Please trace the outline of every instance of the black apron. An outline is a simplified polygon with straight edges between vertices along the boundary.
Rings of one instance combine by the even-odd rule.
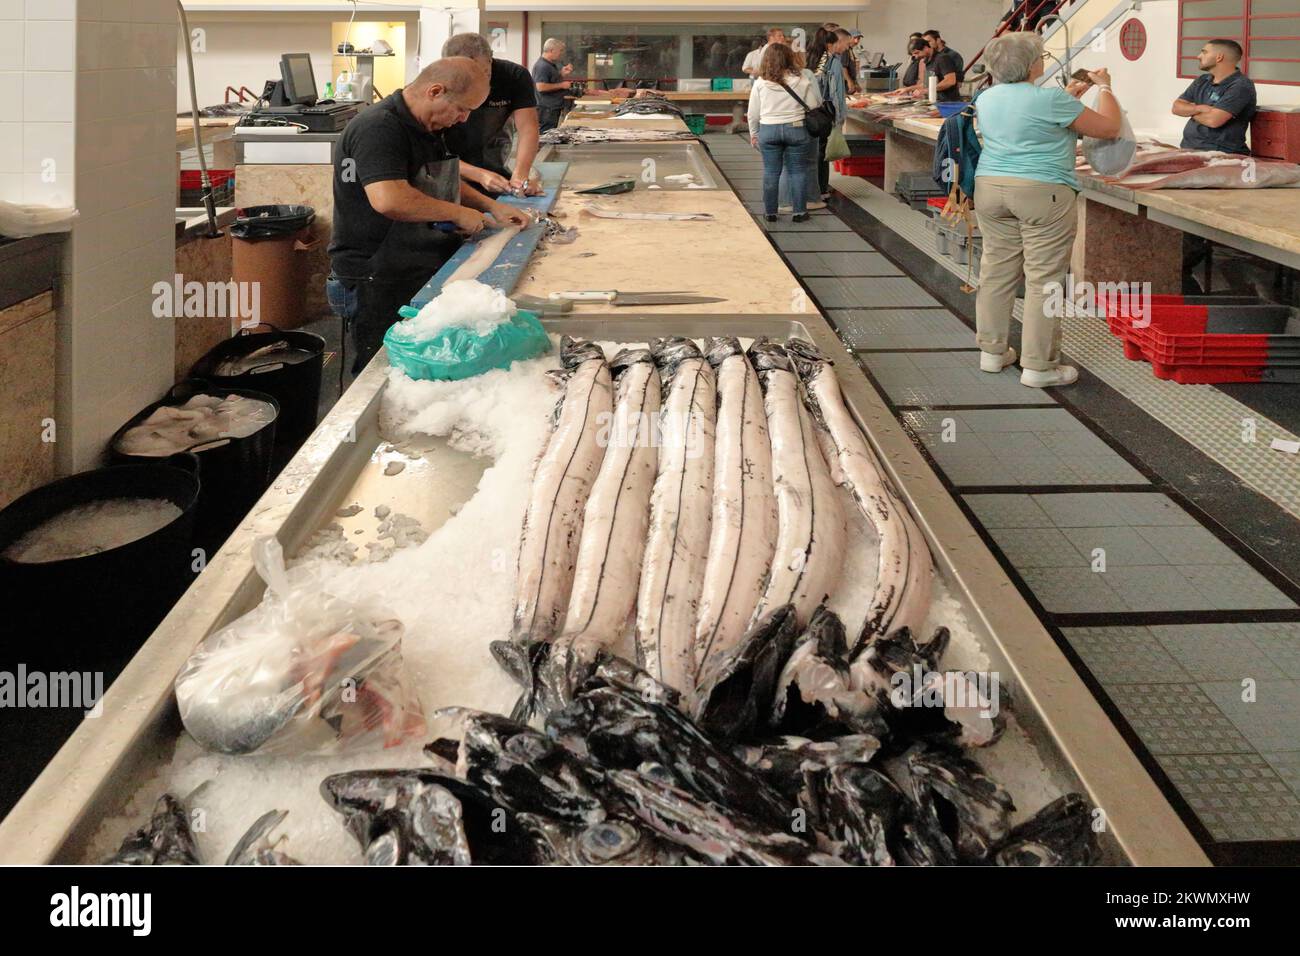
[[[428,251],[429,231],[435,229],[434,223],[393,221],[384,239],[369,261],[367,276],[356,281],[357,307],[353,321],[345,324],[348,353],[353,357],[351,374],[358,375],[383,344],[383,336],[391,325],[400,320],[398,309],[410,304],[412,298],[451,257],[461,244],[461,238],[453,233],[443,233],[445,240],[437,244],[446,250],[445,255],[434,255],[425,261],[412,257],[410,250],[415,248]],[[411,185],[429,197],[456,204],[460,201],[459,158],[451,157],[443,160],[431,162],[416,170],[409,180]]]

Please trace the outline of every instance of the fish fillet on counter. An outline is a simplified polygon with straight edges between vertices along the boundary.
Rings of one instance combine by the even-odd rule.
[[[813,612],[840,580],[847,538],[847,531],[842,506],[812,420],[800,395],[801,387],[790,357],[782,346],[765,339],[757,339],[748,352],[763,389],[765,410],[771,441],[773,481],[778,513],[778,532],[772,567],[753,621],[785,604],[794,604],[799,628],[806,627]]]
[[[513,637],[516,642],[551,641],[560,631],[570,601],[585,506],[605,453],[599,441],[600,426],[612,412],[612,391],[610,371],[601,348],[592,343],[565,337],[560,344],[563,369],[554,374],[564,382],[564,392],[555,412],[553,430],[535,470],[530,499],[524,521],[518,565]]]
[[[808,406],[830,440],[828,449],[836,482],[848,490],[860,511],[879,535],[878,575],[868,613],[852,652],[855,657],[874,636],[883,636],[905,626],[919,635],[930,609],[933,561],[923,534],[884,472],[881,465],[846,406],[832,363],[810,343],[792,339],[786,347],[805,385]]]
[[[712,504],[716,409],[716,387],[712,368],[692,340],[676,337],[654,341],[651,348],[666,388],[661,417],[659,468],[652,493],[650,523],[638,595],[635,633],[641,666],[658,681],[687,694],[692,690],[695,672],[694,637],[708,554]]]
[[[707,342],[707,359],[715,370],[718,394],[711,535],[695,638],[696,664],[701,673],[707,660],[736,646],[744,637],[770,571],[778,527],[776,502],[772,479],[772,453],[761,387],[757,375],[736,338],[721,338]]]
[[[648,349],[622,350],[610,363],[616,385],[612,417],[602,426],[598,438],[606,452],[586,504],[573,587],[563,630],[551,657],[570,649],[580,649],[580,657],[589,660],[600,647],[611,648],[627,631],[635,608],[650,514],[651,494],[658,467],[659,451],[651,429],[661,410],[660,374]]]

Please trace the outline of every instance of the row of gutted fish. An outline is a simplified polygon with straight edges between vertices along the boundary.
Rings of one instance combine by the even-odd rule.
[[[680,695],[629,662],[600,650],[569,702],[548,712],[541,729],[502,715],[455,709],[443,713],[458,719],[461,737],[429,742],[427,768],[358,770],[328,776],[319,789],[370,865],[990,865],[1013,866],[1088,865],[1100,859],[1093,811],[1083,797],[1068,793],[1013,827],[1014,801],[961,746],[966,728],[953,713],[912,708],[907,700],[868,689],[869,704],[853,714],[787,697],[789,665],[800,648],[811,646],[828,667],[847,669],[848,647],[842,624],[824,607],[814,613],[814,624],[800,634],[792,605],[784,605],[743,636],[718,681],[689,716],[681,707]],[[157,812],[108,863],[199,863],[199,852],[182,803],[165,795]],[[892,672],[934,665],[947,639],[942,632],[919,644],[905,629],[872,642],[864,664],[885,687]],[[231,855],[230,862],[281,865],[296,861],[267,836],[284,816],[273,811],[259,821]]]
[[[734,648],[748,630],[776,608],[791,605],[799,627],[838,586],[847,547],[843,488],[880,537],[880,561],[870,611],[854,639],[853,661],[873,638],[901,627],[920,628],[929,610],[932,563],[923,537],[845,405],[831,363],[807,342],[756,340],[746,352],[735,338],[708,339],[703,350],[686,337],[655,340],[649,349],[623,350],[608,363],[597,345],[565,338],[561,348],[563,390],[554,412],[552,432],[537,465],[522,535],[512,641],[494,644],[494,655],[525,688],[516,717],[566,703],[578,677],[602,649],[614,648],[632,633],[640,667],[690,701],[717,657]]]

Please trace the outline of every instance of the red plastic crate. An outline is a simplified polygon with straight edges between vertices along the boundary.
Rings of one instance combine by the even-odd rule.
[[[927,200],[927,205],[931,208],[942,210],[946,207],[948,201],[948,197],[932,197]]]
[[[834,161],[834,167],[839,174],[863,177],[879,177],[884,175],[884,156],[852,156]]]
[[[201,170],[180,170],[179,187],[184,190],[196,190],[202,188]],[[209,170],[209,177],[214,188],[220,187],[234,177],[235,171],[231,170]]]

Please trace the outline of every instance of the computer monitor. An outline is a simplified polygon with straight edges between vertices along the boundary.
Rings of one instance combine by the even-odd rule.
[[[280,66],[285,95],[290,105],[310,106],[315,104],[318,98],[316,84],[310,54],[304,53],[282,54]]]

